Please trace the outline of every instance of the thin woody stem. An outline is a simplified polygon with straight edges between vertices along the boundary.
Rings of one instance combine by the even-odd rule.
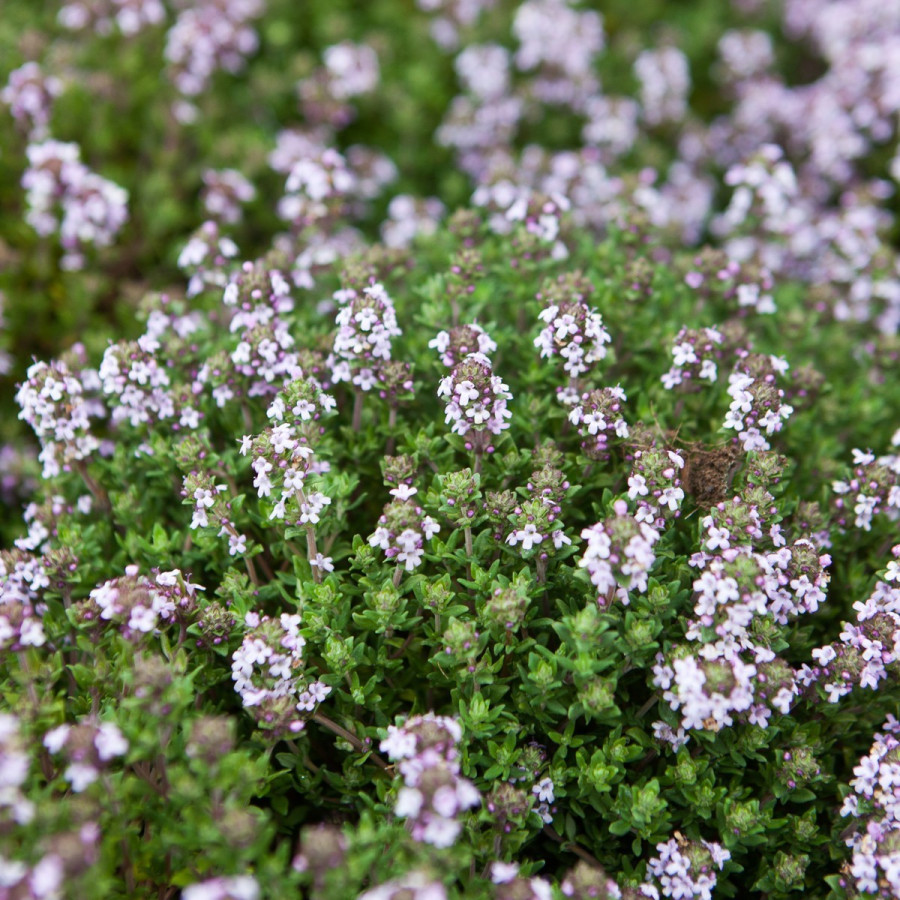
[[[316,563],[318,553],[316,544],[315,531],[311,525],[307,525],[306,531],[307,551],[308,557],[311,567],[313,580],[316,584],[321,583],[322,579],[322,574],[319,567]]]
[[[370,759],[380,768],[384,770],[388,770],[392,767],[388,763],[371,750],[354,734],[329,718],[317,711],[311,719],[345,740],[353,746],[358,752],[365,753],[370,753]]]
[[[397,406],[392,404],[389,409],[388,430],[388,436],[386,448],[386,455],[393,455],[396,443],[396,433],[395,435],[397,416]]]
[[[86,463],[82,460],[76,460],[74,466],[78,472],[92,496],[105,513],[111,512],[112,508],[109,497],[105,489],[89,474]]]
[[[352,428],[355,433],[361,431],[363,399],[363,392],[359,390],[355,392],[352,422]]]

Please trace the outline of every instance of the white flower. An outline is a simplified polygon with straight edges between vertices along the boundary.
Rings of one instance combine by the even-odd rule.
[[[516,863],[506,863],[501,861],[497,861],[491,864],[491,879],[494,884],[504,884],[513,880],[518,875],[519,867]]]
[[[334,572],[334,567],[333,562],[331,557],[326,557],[321,553],[317,553],[314,559],[310,561],[310,565],[328,572]]]
[[[64,745],[68,736],[71,726],[63,724],[46,733],[43,740],[44,745],[50,753],[58,753]]]
[[[407,787],[402,787],[398,793],[397,799],[394,808],[394,812],[397,816],[417,818],[421,810],[424,800],[422,793],[418,789]]]
[[[103,761],[107,761],[117,756],[122,756],[127,752],[129,745],[117,726],[113,723],[105,722],[99,726],[94,742],[99,758]]]
[[[229,555],[236,556],[246,553],[247,547],[247,539],[245,535],[241,534],[229,534]]]
[[[527,551],[543,541],[544,535],[539,532],[535,524],[529,523],[522,529],[516,532],[516,538],[522,545],[522,549]]]
[[[550,778],[545,778],[532,787],[532,793],[542,802],[551,802],[555,799],[554,784]]]
[[[91,784],[97,780],[99,773],[93,766],[80,763],[74,763],[65,770],[64,775],[65,780],[70,783],[74,792],[79,793],[83,791]]]

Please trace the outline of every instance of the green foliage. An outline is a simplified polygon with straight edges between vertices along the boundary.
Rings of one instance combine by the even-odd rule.
[[[427,343],[443,319],[436,294],[426,307],[420,302],[457,248],[446,232],[417,245],[407,268],[386,281],[404,331],[392,353],[416,368],[414,399],[396,404],[365,394],[358,431],[350,423],[353,393],[337,384],[338,415],[322,418],[314,454],[329,463],[315,488],[333,499],[313,531],[335,570],[317,573],[309,564],[308,529],[271,518],[274,498],[258,497],[240,435],[264,432],[269,400],[250,397],[219,407],[204,390],[195,399],[204,416],[197,430],[176,430],[165,419],[136,427],[96,424],[115,450],[44,483],[34,520],[48,527],[41,563],[53,576],[40,593],[46,644],[3,654],[4,702],[17,713],[32,762],[25,790],[40,812],[17,830],[10,852],[27,860],[46,837],[91,820],[103,835],[84,877],[109,897],[160,892],[214,875],[253,873],[268,897],[304,890],[316,897],[348,897],[411,869],[425,869],[460,897],[492,896],[484,866],[499,858],[556,882],[585,853],[623,880],[640,879],[653,848],[674,834],[719,841],[732,854],[716,890],[723,896],[819,894],[821,881],[840,866],[840,790],[896,700],[894,674],[880,690],[829,705],[810,695],[767,724],[691,731],[691,744],[676,750],[654,737],[653,719],[678,724],[653,681],[656,657],[682,643],[695,573],[686,561],[697,547],[703,509],[691,493],[660,539],[647,591],[603,606],[580,566],[580,531],[607,516],[626,486],[633,446],[626,441],[602,461],[584,458],[580,434],[566,425],[552,398],[562,376],[556,362],[535,357],[541,280],[579,268],[596,286],[596,305],[617,349],[591,378],[625,387],[631,416],[680,452],[720,443],[728,399],[719,385],[685,398],[678,411],[660,383],[671,341],[682,324],[700,326],[734,315],[723,302],[699,308],[672,264],[655,264],[653,301],[623,300],[620,274],[631,252],[618,237],[578,243],[563,263],[544,258],[527,273],[510,268],[508,241],[481,231],[477,245],[484,262],[478,318],[498,344],[493,367],[510,385],[512,421],[474,475],[472,454],[446,430],[436,390],[444,373]],[[784,462],[773,502],[786,529],[800,525],[799,503],[818,498],[831,525],[834,586],[820,613],[774,629],[772,641],[797,666],[830,640],[868,590],[893,524],[877,518],[870,532],[836,526],[828,477],[845,470],[844,446],[885,446],[890,436],[881,408],[900,403],[897,383],[873,384],[861,368],[854,329],[826,322],[790,287],[777,295],[778,316],[741,319],[757,350],[788,355],[794,370],[812,365],[823,375],[822,402],[796,412],[775,439]],[[459,719],[461,773],[478,787],[485,804],[464,816],[464,835],[448,850],[415,842],[391,812],[400,782],[377,748],[389,725],[430,710]],[[232,687],[231,666],[248,614],[299,613],[305,671],[331,690],[293,737],[247,715]],[[491,521],[491,493],[510,489],[523,502],[535,472],[549,458],[570,485],[559,516],[573,545],[541,558],[503,540],[517,514]],[[170,620],[142,633],[118,617],[100,618],[90,592],[131,565],[143,576],[178,569],[203,589]],[[83,793],[72,793],[62,766],[40,749],[44,733],[63,722],[115,722],[129,746]],[[420,565],[408,571],[369,543],[391,484],[408,483],[440,526]],[[202,361],[237,345],[228,329],[202,326],[187,352],[171,332],[155,355],[167,361],[172,391],[194,379]],[[221,486],[232,528],[248,537],[246,551],[231,555],[215,524],[192,529],[192,488],[206,473]],[[286,315],[292,335],[314,347],[334,332],[314,303],[339,287],[336,267]],[[340,865],[297,872],[288,865],[301,834],[305,854],[318,841],[338,841]],[[741,456],[732,488],[748,495],[772,459]],[[190,308],[211,323],[222,304],[217,291],[190,300]],[[541,819],[532,785],[551,778],[555,795]],[[91,512],[76,502],[92,493]],[[325,822],[341,833],[316,831]]]

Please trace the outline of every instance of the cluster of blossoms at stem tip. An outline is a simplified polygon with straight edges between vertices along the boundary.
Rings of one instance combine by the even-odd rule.
[[[604,326],[600,313],[586,304],[584,297],[590,294],[592,287],[585,279],[572,279],[571,292],[566,290],[566,283],[543,289],[542,296],[545,306],[538,318],[546,324],[534,342],[535,347],[539,348],[541,358],[550,358],[558,355],[564,360],[563,368],[570,380],[570,384],[590,371],[593,365],[607,356],[607,345],[612,339]]]
[[[229,328],[239,341],[228,357],[220,360],[210,360],[201,367],[197,376],[197,383],[211,385],[213,396],[219,408],[238,396],[254,397],[276,394],[287,379],[294,377],[298,368],[296,351],[292,349],[295,343],[282,316],[295,308],[290,285],[278,269],[261,260],[256,262],[245,262],[232,275],[223,293],[223,304],[233,312]]]
[[[814,666],[804,665],[798,673],[798,680],[811,690],[817,687],[824,690],[829,702],[836,703],[856,687],[877,690],[882,682],[896,679],[900,673],[900,584],[899,570],[900,545],[894,546],[894,556],[883,579],[878,581],[866,601],[857,601],[852,605],[857,614],[855,623],[844,622],[838,641],[812,651]]]
[[[194,97],[205,91],[214,73],[220,68],[234,75],[243,68],[246,58],[258,48],[258,36],[250,22],[264,13],[264,0],[201,0],[184,8],[168,32],[166,40],[165,55],[170,67],[170,76],[178,91],[184,95]]]
[[[631,475],[628,479],[628,498],[636,504],[635,518],[639,521],[645,521],[658,529],[664,528],[666,519],[680,516],[680,507],[685,496],[680,475],[684,467],[684,458],[675,451],[659,448],[635,451]]]
[[[241,645],[234,653],[232,659],[232,678],[243,705],[254,717],[258,725],[276,738],[298,733],[305,728],[305,720],[331,692],[331,687],[304,675],[302,651],[306,641],[299,632],[300,615],[283,614],[277,619],[251,612],[245,615],[246,632]]]
[[[219,536],[228,536],[229,555],[236,556],[247,553],[247,536],[237,531],[235,524],[230,517],[231,503],[227,497],[228,485],[216,484],[212,476],[204,472],[193,471],[183,477],[182,495],[193,507],[192,517],[190,525],[191,530],[217,526]]]
[[[687,99],[691,84],[688,59],[677,47],[670,46],[656,49],[646,49],[639,54],[634,65],[634,72],[640,83],[640,95],[643,117],[650,126],[658,126],[670,122],[683,121],[687,107]]]
[[[784,402],[785,391],[777,385],[777,378],[787,372],[788,364],[784,359],[769,355],[749,353],[739,352],[739,359],[729,377],[728,393],[732,400],[723,427],[737,431],[737,437],[745,451],[770,450],[770,445],[763,433],[770,436],[780,431],[793,411],[793,407]]]
[[[110,345],[104,353],[99,370],[102,390],[109,403],[111,421],[117,425],[127,421],[133,428],[166,420],[174,420],[171,427],[175,431],[196,429],[203,418],[195,392],[189,386],[172,386],[171,369],[160,353],[162,347],[171,352],[173,342],[186,342],[204,326],[199,313],[182,315],[170,314],[162,307],[150,312],[144,334],[135,341],[125,341]]]
[[[762,144],[747,159],[731,166],[725,176],[725,183],[734,189],[728,208],[712,222],[712,229],[718,236],[727,237],[726,251],[731,258],[742,262],[752,258],[781,269],[785,268],[784,251],[768,239],[775,235],[786,236],[803,223],[804,211],[798,200],[798,182],[793,166],[785,159],[782,148],[774,144]]]
[[[0,92],[0,101],[7,105],[13,118],[32,140],[37,140],[46,135],[54,100],[61,92],[63,86],[58,78],[44,75],[39,65],[34,62],[28,62],[10,73],[7,84]]]
[[[242,439],[240,453],[251,458],[251,467],[255,475],[253,483],[260,498],[266,498],[274,504],[269,517],[308,527],[318,524],[324,509],[332,500],[319,490],[311,490],[308,483],[310,476],[320,475],[330,470],[329,462],[315,459],[312,443],[321,432],[320,418],[334,410],[337,402],[323,390],[315,379],[301,377],[291,381],[274,399],[266,412],[274,424],[255,437],[247,436]],[[311,564],[318,565],[321,561],[311,560]]]
[[[58,21],[61,26],[73,31],[90,29],[99,35],[110,35],[116,27],[125,37],[135,35],[146,27],[159,25],[165,22],[167,13],[162,0],[66,0],[58,14]]]
[[[527,878],[519,875],[519,865],[515,863],[508,863],[500,861],[496,861],[491,864],[490,871],[491,880],[494,885],[494,900],[552,900],[553,896],[552,888],[549,882],[539,877],[533,877]]]
[[[446,211],[443,203],[436,197],[417,198],[407,194],[401,194],[393,197],[388,205],[387,216],[380,229],[382,243],[391,248],[407,248],[419,237],[426,237],[435,234]]]
[[[312,127],[323,140],[331,131],[346,127],[356,117],[356,110],[348,101],[377,89],[380,77],[378,56],[374,48],[366,44],[357,44],[350,41],[343,41],[325,48],[323,55],[323,64],[297,84],[300,110],[307,125]]]
[[[614,879],[610,878],[603,869],[591,863],[580,861],[563,877],[560,883],[560,890],[563,896],[575,900],[622,900],[623,894]],[[544,900],[539,897],[535,900]]]
[[[577,426],[582,439],[581,448],[586,457],[593,460],[602,460],[608,457],[611,440],[628,438],[629,434],[629,427],[622,413],[622,406],[628,398],[620,385],[613,387],[604,387],[582,393],[580,397],[563,392],[559,394],[561,400],[572,405],[567,417],[571,423]]]
[[[359,895],[358,900],[447,900],[447,892],[442,882],[436,880],[422,872],[414,871],[370,889]]]
[[[348,164],[346,157],[331,147],[311,148],[292,164],[285,185],[285,193],[278,203],[278,214],[284,220],[293,224],[295,228],[302,229],[313,224],[322,225],[346,212],[348,202],[358,191],[360,186],[357,177]]]
[[[731,857],[730,852],[715,842],[689,840],[677,832],[675,837],[656,846],[657,856],[649,861],[645,884],[638,887],[639,895],[656,900],[667,897],[677,900],[692,898],[696,900],[710,900],[717,881],[717,873]]]
[[[30,864],[0,856],[0,871],[2,875],[2,897],[7,900],[61,900],[77,879],[86,874],[97,861],[99,855],[101,832],[95,821],[85,821],[77,830],[44,836],[42,841],[45,851],[38,861]]]
[[[454,366],[451,372],[440,381],[437,394],[445,400],[445,423],[452,423],[452,432],[467,437],[467,447],[478,452],[493,452],[489,435],[499,435],[511,424],[507,421],[512,415],[506,404],[513,397],[507,386],[499,376],[494,375],[490,359],[482,353],[470,353]]]
[[[92,171],[81,162],[78,144],[46,140],[27,147],[28,167],[22,177],[22,185],[26,191],[26,221],[40,236],[45,237],[58,232],[64,253],[61,263],[64,268],[76,270],[84,265],[83,252],[88,245],[109,246],[128,218],[128,191]]]
[[[727,350],[723,334],[715,328],[708,327],[701,329],[682,328],[674,340],[672,348],[673,365],[662,377],[662,383],[666,389],[671,390],[677,387],[683,390],[700,390],[702,380],[713,384],[718,380],[719,366],[725,357]]]
[[[625,606],[629,604],[631,591],[643,593],[647,590],[648,574],[655,561],[654,546],[661,536],[654,527],[630,514],[625,499],[618,499],[613,504],[614,515],[582,531],[581,536],[588,543],[578,566],[586,569],[598,594],[597,601],[602,606],[607,605],[617,596]]]
[[[102,772],[112,760],[127,753],[129,744],[115,723],[83,721],[76,725],[61,725],[44,734],[43,745],[53,755],[63,754],[68,764],[62,775],[75,793],[80,793],[96,781]]]
[[[843,817],[850,817],[853,824],[844,842],[852,851],[852,859],[842,867],[843,885],[849,882],[854,892],[867,897],[890,898],[900,896],[900,800],[896,787],[900,779],[900,722],[892,715],[888,715],[883,732],[876,734],[870,751],[853,770],[855,777],[850,783],[852,790],[845,798],[840,811]]]
[[[254,877],[249,875],[220,876],[191,884],[183,888],[181,896],[182,900],[258,900],[260,892],[258,883]]]
[[[206,589],[190,581],[179,569],[155,573],[152,577],[140,576],[136,565],[128,565],[123,576],[105,582],[91,591],[88,598],[76,606],[77,618],[82,622],[111,622],[118,625],[124,636],[131,640],[138,640],[144,635],[155,631],[161,623],[178,622],[184,625],[192,621],[197,608],[197,592]]]
[[[512,31],[519,44],[515,57],[516,67],[521,71],[537,70],[542,77],[538,85],[544,84],[544,91],[549,91],[557,79],[573,86],[578,84],[585,93],[596,90],[597,84],[593,72],[594,59],[605,45],[602,15],[595,11],[576,11],[564,0],[528,0],[516,10]]]
[[[256,198],[256,190],[243,174],[233,169],[224,169],[220,170],[206,169],[203,174],[203,182],[202,201],[207,214],[214,220],[226,224],[234,224],[240,222],[242,218],[241,205],[252,201]]]
[[[442,365],[452,369],[470,354],[479,354],[487,356],[497,350],[497,345],[483,328],[476,323],[454,326],[449,331],[445,330],[440,331],[428,344],[429,348],[434,349],[438,352]]]
[[[708,513],[701,521],[703,532],[702,550],[691,558],[691,564],[702,569],[710,557],[707,552],[717,552],[729,551],[736,547],[747,549],[747,544],[759,548],[766,546],[783,547],[786,542],[772,495],[762,485],[754,485],[729,499],[710,507]],[[756,456],[758,465],[763,458],[761,454]]]
[[[345,99],[371,92],[377,87],[380,75],[377,52],[368,44],[357,44],[350,41],[343,41],[326,48],[323,54],[323,61],[329,76],[329,90],[336,99]]]
[[[825,600],[830,577],[826,570],[831,563],[831,556],[823,552],[809,539],[799,538],[789,545],[780,537],[781,547],[767,552],[756,552],[748,545],[722,548],[717,555],[699,554],[693,559],[703,570],[692,586],[698,599],[694,609],[698,618],[688,629],[688,639],[700,639],[699,628],[714,628],[717,638],[731,638],[745,648],[750,646],[748,628],[753,616],[768,615],[779,625],[784,626],[795,616],[814,613]],[[728,543],[728,539],[721,537],[721,528],[719,541]]]
[[[42,448],[39,456],[45,480],[70,469],[72,463],[86,460],[100,448],[100,442],[91,432],[91,419],[105,417],[106,411],[101,402],[86,395],[100,387],[99,379],[93,370],[82,370],[77,376],[64,361],[36,362],[27,371],[26,378],[15,395],[21,410],[18,417],[30,425],[39,439]]]
[[[717,46],[719,60],[722,66],[722,75],[729,85],[734,85],[742,81],[765,73],[774,62],[774,52],[771,36],[764,31],[747,29],[733,29],[725,32],[719,40]]]
[[[530,809],[540,817],[544,824],[552,824],[557,808],[552,805],[555,800],[555,782],[546,774],[548,761],[546,749],[536,742],[529,742],[521,751],[516,767],[507,784],[525,787],[530,795]],[[490,811],[491,802],[487,803]],[[491,796],[496,800],[496,794]]]
[[[36,805],[23,794],[22,788],[28,777],[31,761],[25,742],[20,732],[20,722],[14,715],[7,713],[0,713],[0,760],[2,760],[2,779],[0,779],[0,825],[7,826],[10,819],[17,824],[26,824],[33,820]]]
[[[900,516],[900,453],[876,457],[872,452],[853,449],[854,468],[850,479],[835,481],[832,486],[836,496],[834,504],[838,512],[838,524],[845,528],[849,525],[851,506],[854,526],[867,532],[871,530],[874,517],[881,514],[890,521],[896,521]]]
[[[803,677],[770,648],[772,625],[784,626],[795,616],[815,612],[824,600],[829,577],[825,570],[831,560],[809,540],[801,539],[767,553],[757,553],[748,544],[722,549],[717,556],[699,553],[693,561],[704,569],[693,585],[695,597],[694,616],[688,622],[686,638],[701,645],[697,648],[680,645],[668,661],[660,653],[653,668],[655,685],[664,691],[663,698],[681,717],[677,734],[660,722],[655,727],[658,738],[678,746],[686,742],[685,729],[703,729],[715,732],[734,723],[735,718],[765,728],[774,710],[786,715],[802,691]]]
[[[772,293],[774,281],[769,270],[752,263],[741,263],[728,257],[724,252],[705,247],[694,259],[692,268],[685,274],[684,282],[704,299],[720,299],[738,307],[738,311],[752,310],[760,314],[771,314],[777,311]]]
[[[41,591],[50,585],[51,581],[43,559],[21,551],[2,551],[0,555],[0,650],[18,650],[27,646],[42,646],[46,640],[41,613],[43,608],[40,599]]]
[[[404,786],[399,790],[394,809],[395,814],[408,819],[413,839],[441,848],[452,846],[459,834],[462,826],[457,817],[466,810],[479,805],[480,794],[472,783],[460,775],[457,745],[462,737],[461,727],[455,719],[427,713],[409,718],[402,726],[389,726],[387,736],[380,744],[380,749],[397,763],[397,768],[404,780]]]
[[[376,529],[368,539],[368,543],[383,550],[387,559],[393,559],[402,564],[406,571],[411,571],[421,564],[424,554],[424,541],[430,539],[440,531],[440,526],[431,516],[423,515],[424,511],[413,498],[418,492],[416,488],[404,483],[400,483],[390,491],[394,499],[385,506]]]
[[[180,253],[177,262],[178,267],[189,276],[186,296],[193,297],[208,287],[224,289],[228,282],[228,274],[226,268],[231,260],[238,256],[239,249],[232,239],[222,234],[218,223],[209,219],[201,225],[188,241]]]
[[[430,28],[431,37],[444,51],[450,51],[456,48],[460,42],[460,31],[475,25],[482,14],[497,5],[497,0],[416,0],[416,5],[424,12],[433,16]]]
[[[368,392],[377,387],[391,358],[391,341],[403,333],[398,325],[393,302],[381,284],[373,283],[359,292],[351,288],[337,292],[336,299],[343,304],[336,315],[337,332],[335,336],[332,352],[327,361],[333,382],[351,382],[359,392]]]
[[[567,196],[557,193],[548,195],[526,189],[520,191],[510,205],[499,215],[492,216],[489,221],[492,229],[501,234],[514,233],[513,249],[519,248],[523,259],[537,259],[547,255],[554,260],[567,259],[569,252],[561,237],[564,216],[572,206]],[[476,205],[492,206],[497,194],[483,196],[480,188],[473,195],[472,202]],[[516,236],[517,229],[521,229],[528,241]]]
[[[563,472],[551,462],[534,471],[526,485],[528,499],[515,508],[510,518],[512,529],[506,538],[506,543],[525,552],[536,550],[539,559],[546,559],[548,553],[544,541],[551,541],[556,551],[571,544],[571,539],[565,534],[563,524],[559,519],[565,495],[570,485]]]
[[[53,549],[52,544],[54,539],[58,537],[57,524],[62,516],[70,516],[79,513],[87,516],[93,508],[93,497],[88,493],[79,497],[74,504],[68,503],[63,495],[53,494],[41,503],[31,502],[26,505],[23,514],[23,520],[28,526],[27,535],[15,539],[14,543],[16,548],[27,553],[36,552],[47,554]],[[61,561],[57,559],[52,566],[48,562],[48,572]]]
[[[515,775],[507,780],[496,780],[489,794],[485,797],[484,806],[491,817],[493,829],[499,834],[511,834],[517,826],[525,824],[535,810],[536,793],[532,794],[524,787],[520,786],[517,782],[529,780],[534,774],[534,768],[520,764]],[[546,821],[553,821],[552,817]]]

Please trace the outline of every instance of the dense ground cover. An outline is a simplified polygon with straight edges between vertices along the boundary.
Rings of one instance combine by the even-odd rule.
[[[894,235],[900,19],[880,2],[579,4],[553,0],[297,4],[275,0],[90,0],[37,4],[9,1],[0,20],[0,280],[3,308],[5,550],[0,554],[0,897],[421,898],[900,896],[898,668],[900,664],[900,380],[900,289]]]

